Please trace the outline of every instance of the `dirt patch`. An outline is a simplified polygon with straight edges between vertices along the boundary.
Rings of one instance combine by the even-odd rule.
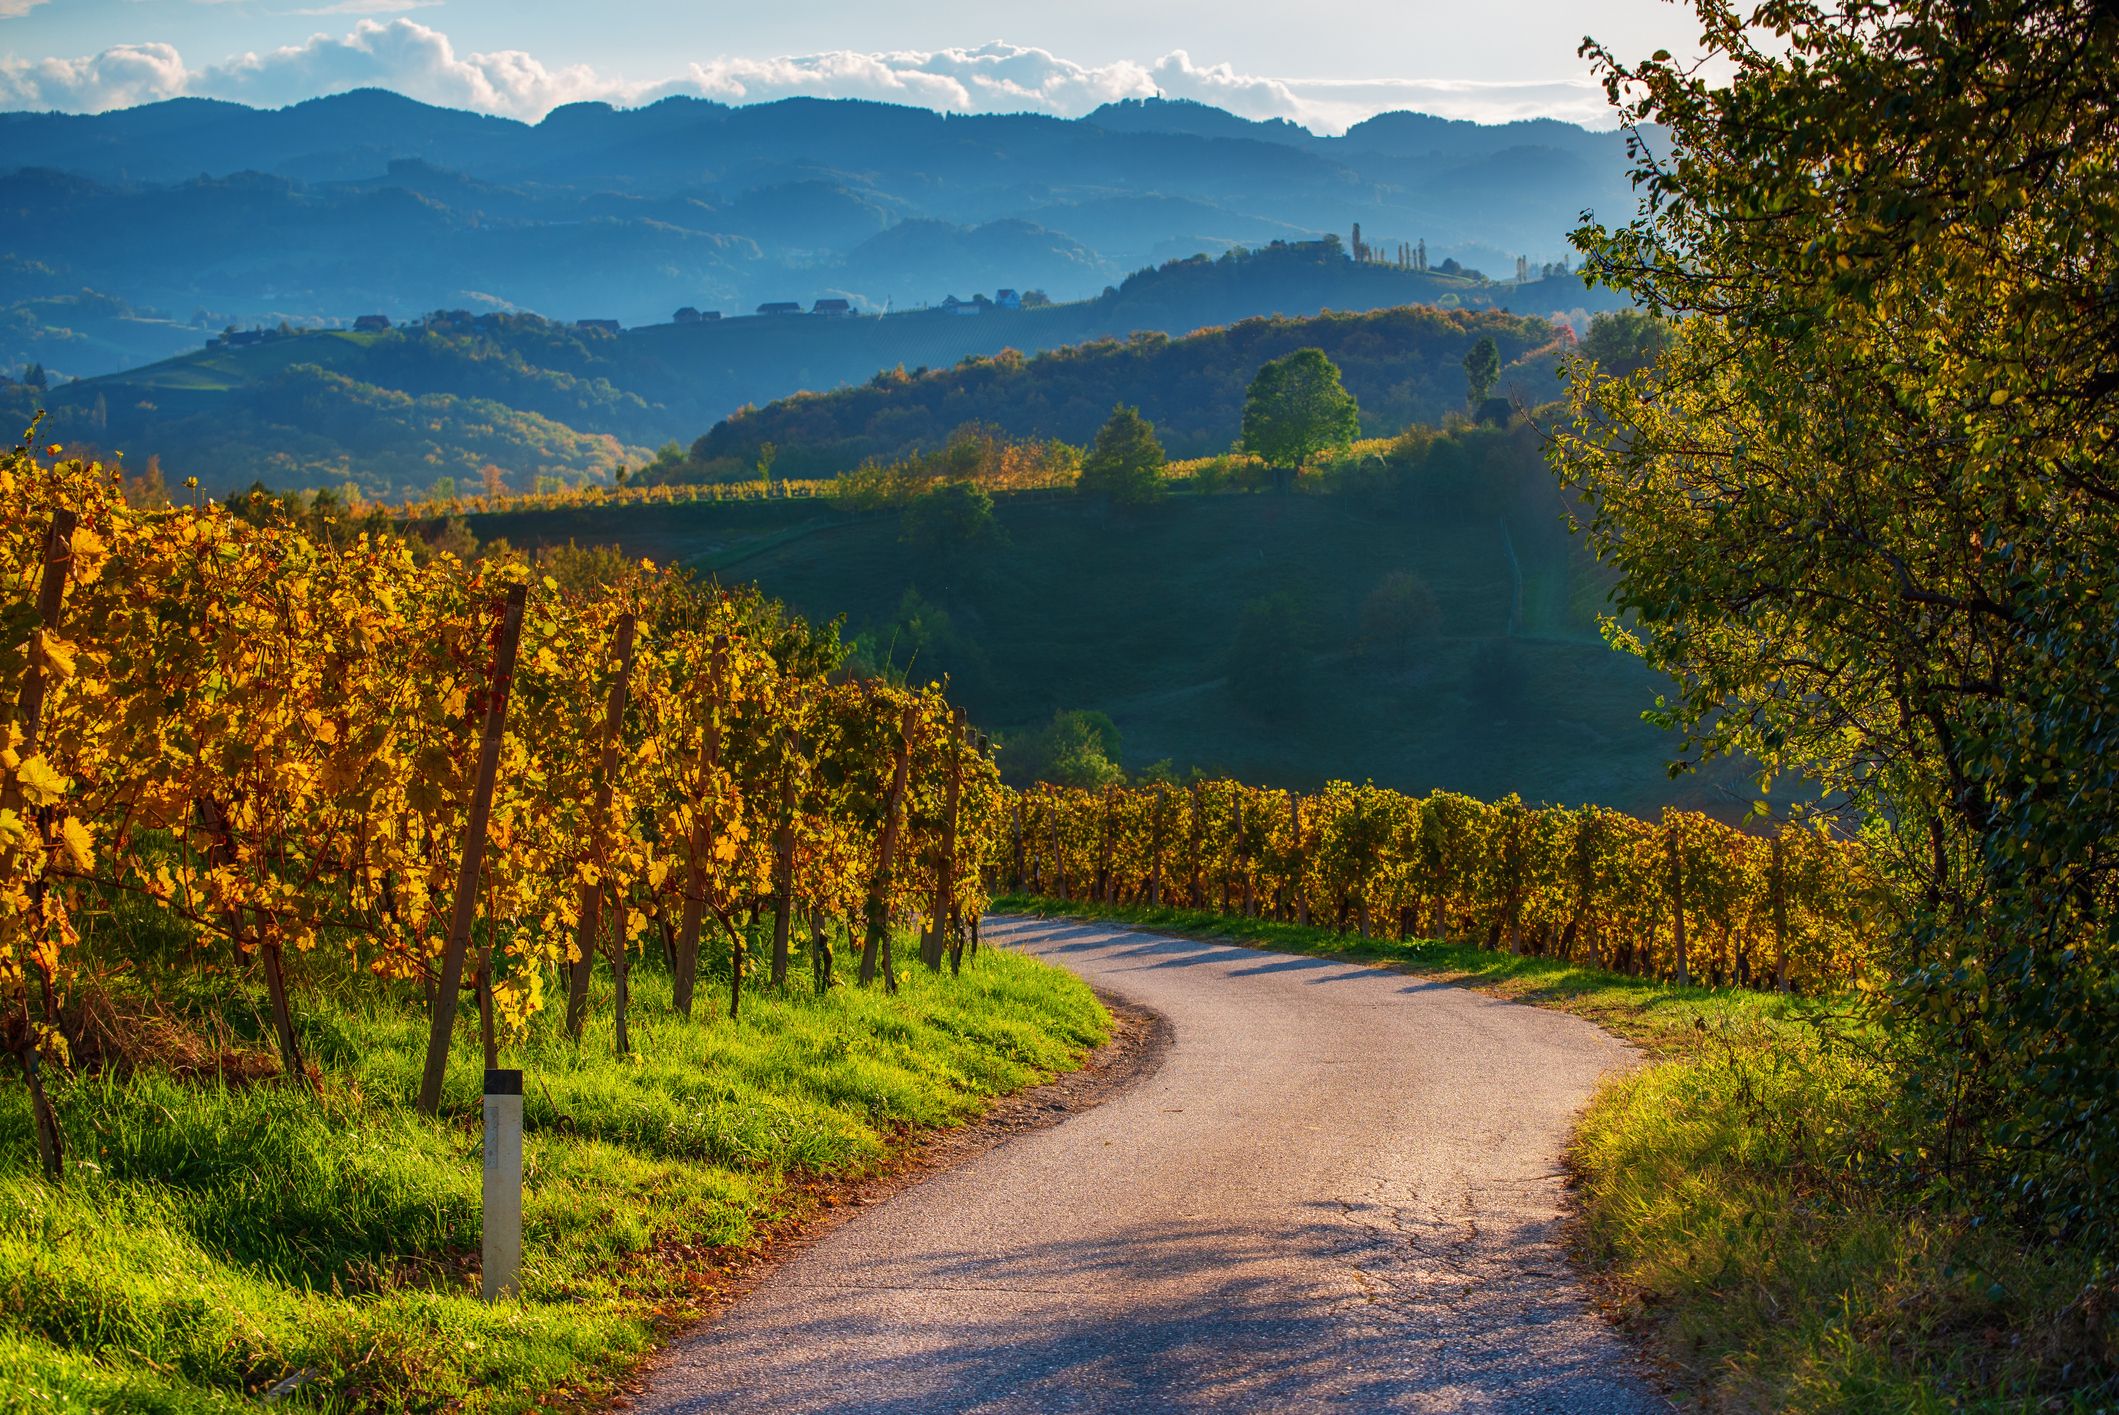
[[[1175,1030],[1164,1016],[1098,991],[1112,1018],[1112,1036],[1077,1069],[1048,1083],[997,1100],[983,1115],[960,1126],[921,1134],[907,1132],[883,1169],[860,1177],[806,1180],[791,1187],[789,1215],[767,1227],[745,1249],[730,1251],[674,1242],[658,1246],[651,1260],[687,1270],[693,1301],[661,1332],[662,1346],[613,1389],[551,1392],[543,1408],[624,1410],[666,1358],[669,1341],[712,1321],[786,1262],[865,1209],[885,1201],[939,1171],[963,1164],[1016,1136],[1047,1128],[1116,1096],[1156,1071],[1172,1045]]]

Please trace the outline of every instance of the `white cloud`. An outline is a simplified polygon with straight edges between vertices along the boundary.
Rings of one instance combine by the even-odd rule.
[[[30,60],[0,59],[0,101],[14,108],[98,111],[156,101],[186,93],[191,76],[176,48],[165,43],[119,45],[87,58]]]
[[[1287,118],[1321,132],[1336,132],[1374,113],[1401,108],[1486,121],[1546,115],[1591,124],[1609,123],[1601,91],[1586,75],[1541,82],[1480,83],[1424,80],[1307,80],[1243,74],[1227,64],[1201,65],[1181,50],[1151,61],[1084,66],[1038,48],[1000,43],[933,51],[833,52],[772,58],[724,58],[688,63],[681,72],[652,81],[629,81],[582,64],[555,68],[520,50],[460,54],[445,33],[403,17],[362,19],[345,35],[317,34],[302,42],[193,69],[167,44],[124,45],[77,59],[0,59],[0,104],[94,112],[188,93],[272,106],[365,86],[388,88],[426,102],[533,120],[564,103],[591,99],[632,105],[675,94],[693,94],[730,103],[754,103],[794,96],[871,99],[959,112],[1036,112],[1074,117],[1112,100],[1160,95],[1210,103],[1250,118]],[[440,0],[337,0],[304,13],[381,13]],[[0,0],[2,12],[36,0]]]
[[[47,2],[47,0],[0,0],[0,19],[20,18],[26,15],[32,10]]]

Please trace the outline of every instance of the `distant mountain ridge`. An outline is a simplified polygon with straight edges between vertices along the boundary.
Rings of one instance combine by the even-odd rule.
[[[1324,311],[1370,311],[1425,304],[1446,321],[1451,309],[1539,315],[1611,307],[1610,292],[1587,290],[1576,275],[1508,285],[1351,260],[1335,240],[1176,260],[1123,278],[1112,291],[1085,301],[1014,310],[992,302],[855,319],[810,315],[668,322],[614,332],[535,317],[456,311],[386,330],[271,333],[203,348],[138,369],[37,390],[0,382],[0,418],[48,411],[42,436],[87,450],[125,451],[135,468],[157,455],[169,476],[196,475],[215,492],[261,480],[284,489],[354,481],[371,497],[424,489],[438,477],[478,475],[489,462],[522,489],[541,476],[599,480],[667,442],[688,443],[745,406],[870,382],[880,373],[952,366],[1012,349],[1026,355],[1102,340],[1181,335],[1262,315],[1308,320]],[[1383,368],[1380,409],[1392,418],[1430,417],[1462,397],[1461,347],[1432,367]],[[893,443],[837,431],[790,455],[823,472],[934,434],[926,425]],[[1100,389],[1082,416],[1098,419],[1124,390]],[[1250,376],[1239,358],[1217,372],[1218,385]],[[325,405],[336,394],[366,418],[338,417]],[[1382,339],[1358,357],[1411,352]],[[1041,433],[1082,436],[1078,419]],[[1528,344],[1552,338],[1541,319]],[[1527,344],[1503,340],[1509,356]]]
[[[660,322],[679,306],[742,312],[768,300],[846,298],[859,309],[907,308],[1004,286],[1084,299],[1149,262],[1361,227],[1379,247],[1424,241],[1437,264],[1446,254],[1504,276],[1520,253],[1538,263],[1564,255],[1564,235],[1584,208],[1619,215],[1633,207],[1622,137],[1548,120],[1487,126],[1410,114],[1384,114],[1333,138],[1184,101],[1124,101],[1072,120],[1036,115],[955,115],[864,101],[797,99],[741,107],[681,97],[634,109],[572,104],[533,124],[429,106],[368,89],[268,111],[207,99],[179,99],[97,115],[0,113],[0,211],[11,257],[47,270],[65,292],[94,291],[160,321],[211,331],[229,323],[344,322],[367,312],[402,318],[432,308],[533,309],[556,318]],[[43,361],[60,375],[113,371],[126,352],[102,337]],[[140,361],[168,352],[159,328],[132,353]],[[29,294],[12,294],[0,270],[0,313]]]

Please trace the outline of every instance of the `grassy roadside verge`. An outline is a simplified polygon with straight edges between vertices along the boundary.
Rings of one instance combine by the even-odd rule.
[[[418,1008],[314,978],[301,1000],[308,1047],[323,1077],[315,1097],[277,1083],[223,1084],[215,1058],[256,1054],[258,1023],[216,999],[187,1012],[177,984],[161,991],[171,1010],[132,1027],[167,1033],[142,1045],[155,1065],[82,1073],[56,1096],[76,1163],[61,1187],[39,1179],[22,1088],[0,1088],[0,1410],[190,1412],[248,1409],[272,1390],[291,1409],[508,1411],[592,1404],[661,1332],[704,1309],[715,1266],[816,1205],[819,1182],[876,1171],[922,1129],[966,1120],[994,1097],[1068,1069],[1107,1035],[1108,1015],[1072,975],[1015,954],[987,949],[956,979],[907,970],[899,996],[842,986],[822,998],[757,988],[732,1024],[708,991],[692,1024],[675,1018],[659,967],[635,967],[632,1056],[612,1055],[606,998],[581,1046],[566,1043],[549,1014],[503,1061],[525,1068],[526,1160],[524,1300],[489,1308],[476,1298],[480,1168],[476,1035],[461,1033],[440,1124],[411,1112],[426,1028]],[[228,1032],[199,1025],[205,1007]]]
[[[1636,1334],[1675,1392],[1705,1409],[1736,1411],[2099,1411],[2119,1407],[2119,1282],[2064,1245],[1975,1223],[1943,1202],[1921,1202],[1899,1181],[1892,1156],[1916,1142],[1897,1128],[1876,1035],[1845,1001],[1671,987],[1600,970],[1441,942],[1340,937],[1329,930],[1194,911],[1073,903],[1011,895],[996,910],[1101,919],[1195,937],[1391,966],[1585,1017],[1641,1044],[1650,1063],[1604,1083],[1585,1112],[1570,1157],[1579,1208],[1574,1247],[1609,1312]]]

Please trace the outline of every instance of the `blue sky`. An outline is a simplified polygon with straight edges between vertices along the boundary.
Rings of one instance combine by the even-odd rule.
[[[1491,120],[1540,114],[1600,122],[1601,102],[1575,49],[1588,32],[1630,55],[1690,47],[1687,15],[1663,0],[1512,0],[1484,6],[1427,1],[1307,7],[1276,0],[1041,0],[988,0],[886,6],[870,0],[784,0],[777,4],[628,0],[557,4],[520,0],[0,0],[0,106],[94,110],[193,92],[270,105],[371,83],[426,100],[534,119],[558,103],[587,97],[634,103],[678,91],[749,102],[797,93],[884,98],[961,111],[1024,110],[1077,114],[1111,98],[1156,93],[1202,99],[1256,117],[1285,116],[1329,132],[1376,111],[1399,107]]]

